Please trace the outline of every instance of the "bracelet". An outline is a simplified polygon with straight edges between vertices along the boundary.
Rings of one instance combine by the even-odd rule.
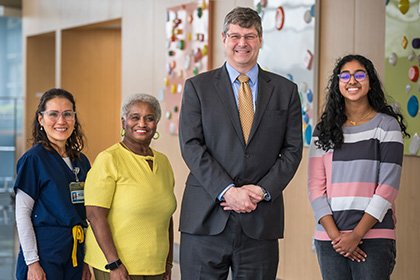
[[[170,265],[171,268],[173,268],[173,263],[170,261],[166,261],[166,263]]]

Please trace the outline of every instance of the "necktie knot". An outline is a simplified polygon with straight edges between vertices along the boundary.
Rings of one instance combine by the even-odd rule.
[[[237,78],[240,83],[244,83],[245,81],[245,83],[249,81],[249,77],[246,75],[239,75]]]

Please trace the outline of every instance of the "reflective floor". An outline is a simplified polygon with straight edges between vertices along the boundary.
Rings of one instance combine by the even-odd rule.
[[[15,246],[15,237],[14,208],[12,204],[11,192],[9,192],[9,189],[2,186],[0,188],[0,280],[10,280],[15,279],[14,275],[15,267],[15,260],[14,256]]]

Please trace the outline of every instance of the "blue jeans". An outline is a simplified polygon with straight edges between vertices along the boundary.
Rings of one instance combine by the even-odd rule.
[[[323,241],[315,240],[315,244],[319,263],[323,279],[328,280],[388,280],[395,266],[396,250],[395,240],[387,239],[364,239],[362,244],[358,246],[367,254],[366,262],[357,262],[344,257],[335,251],[330,241]]]

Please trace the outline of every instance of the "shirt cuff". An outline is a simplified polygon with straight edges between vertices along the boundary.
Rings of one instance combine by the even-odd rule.
[[[234,184],[231,184],[229,185],[220,193],[218,197],[217,197],[219,201],[224,201],[224,200],[223,196],[228,189],[235,186]]]

